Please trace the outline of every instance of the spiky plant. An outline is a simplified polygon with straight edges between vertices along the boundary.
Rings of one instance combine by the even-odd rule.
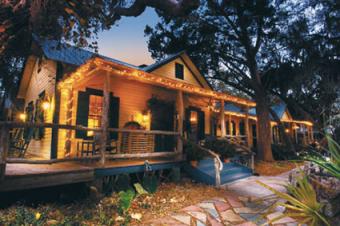
[[[328,142],[328,149],[323,149],[325,150],[330,154],[330,158],[326,157],[315,151],[312,152],[313,155],[308,155],[305,159],[312,162],[316,164],[320,167],[326,170],[328,173],[337,178],[340,179],[340,146],[336,141],[332,139],[330,135],[326,135],[326,138]]]
[[[292,217],[298,220],[302,224],[306,224],[312,226],[317,226],[324,225],[331,226],[322,214],[322,209],[323,205],[317,201],[317,196],[315,191],[311,184],[308,182],[307,177],[304,175],[297,178],[297,183],[294,185],[290,184],[286,186],[288,193],[281,192],[259,181],[256,182],[269,190],[274,193],[278,197],[287,201],[287,203],[279,202],[272,206],[273,209],[277,206],[283,206],[290,211],[270,220],[269,224],[273,222],[277,221],[285,217]]]

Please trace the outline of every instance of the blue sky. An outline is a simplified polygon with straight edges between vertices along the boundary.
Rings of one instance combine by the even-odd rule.
[[[147,44],[147,39],[144,35],[144,29],[146,25],[154,26],[159,20],[158,16],[154,10],[148,7],[141,16],[135,17],[124,17],[114,26],[108,31],[101,32],[98,36],[99,53],[134,65],[149,64],[153,63],[154,61],[148,51]]]

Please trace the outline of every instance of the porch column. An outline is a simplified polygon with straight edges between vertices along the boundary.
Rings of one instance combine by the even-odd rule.
[[[109,114],[110,96],[110,90],[109,92],[110,86],[110,73],[108,72],[105,73],[103,88],[103,103],[102,118],[101,122],[102,136],[102,140],[100,149],[101,157],[101,164],[105,165],[105,155],[108,138],[108,128],[109,122],[108,118]]]
[[[183,128],[184,112],[184,108],[183,93],[180,89],[177,93],[177,101],[176,99],[177,104],[178,120],[178,131],[179,135],[177,139],[177,152],[182,153],[183,151],[183,143],[182,139],[183,135]]]
[[[226,130],[225,119],[224,104],[224,100],[221,100],[220,114],[221,130],[221,137],[224,138],[226,137]]]
[[[298,142],[298,127],[297,129],[298,125],[296,123],[294,124],[295,130],[294,128],[295,140],[296,145]]]
[[[230,137],[232,137],[233,133],[233,127],[232,123],[231,114],[229,114],[228,119],[229,133]]]
[[[7,156],[9,143],[9,130],[6,126],[2,126],[1,128],[0,141],[0,182],[4,179],[5,175],[6,165]]]
[[[245,118],[245,133],[247,146],[250,147],[250,142],[249,127],[249,110],[248,105],[245,109],[246,113]]]
[[[307,144],[306,133],[307,128],[306,127],[303,123],[301,126],[303,126],[303,144],[306,145]]]
[[[311,139],[313,143],[314,141],[314,133],[313,126],[309,127],[311,128]]]

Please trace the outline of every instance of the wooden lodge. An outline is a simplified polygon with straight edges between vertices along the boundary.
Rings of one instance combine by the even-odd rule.
[[[0,124],[2,131],[1,136],[0,163],[8,162],[4,179],[0,184],[0,191],[14,189],[16,178],[31,177],[46,185],[55,185],[59,183],[68,183],[93,180],[95,176],[113,175],[118,173],[143,171],[146,159],[156,170],[177,167],[184,160],[182,137],[197,142],[208,136],[218,136],[249,147],[256,146],[256,102],[229,94],[215,91],[185,52],[180,52],[152,65],[138,67],[74,47],[60,46],[54,41],[35,38],[31,55],[26,62],[17,97],[25,104],[23,110],[13,118],[13,122],[4,122]],[[292,136],[297,143],[310,143],[313,139],[312,122],[294,120],[284,104],[271,107],[285,125],[286,132]],[[272,120],[272,142],[281,143],[277,123]],[[20,189],[32,187],[32,179],[22,180]],[[60,175],[68,175],[67,179],[63,182]],[[46,183],[45,175],[51,175]],[[90,159],[90,162],[78,162]],[[3,144],[9,142],[8,146]]]

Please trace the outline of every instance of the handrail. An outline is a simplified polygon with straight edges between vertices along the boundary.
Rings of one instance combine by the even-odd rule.
[[[97,132],[101,132],[104,130],[101,128],[91,128],[79,125],[55,124],[57,123],[46,123],[24,122],[4,121],[0,121],[0,127],[5,126],[9,128],[19,128],[30,127],[37,128],[41,127],[50,128],[64,129],[75,130],[92,131]],[[178,132],[172,131],[150,130],[133,130],[129,129],[113,128],[108,128],[108,132],[120,132],[133,133],[150,134],[169,135],[173,135],[178,136],[181,134]]]
[[[214,161],[215,173],[216,186],[219,187],[221,184],[220,173],[223,169],[223,164],[218,154],[209,149],[205,148],[200,145],[199,144],[199,148],[204,151],[208,153],[214,157]]]

